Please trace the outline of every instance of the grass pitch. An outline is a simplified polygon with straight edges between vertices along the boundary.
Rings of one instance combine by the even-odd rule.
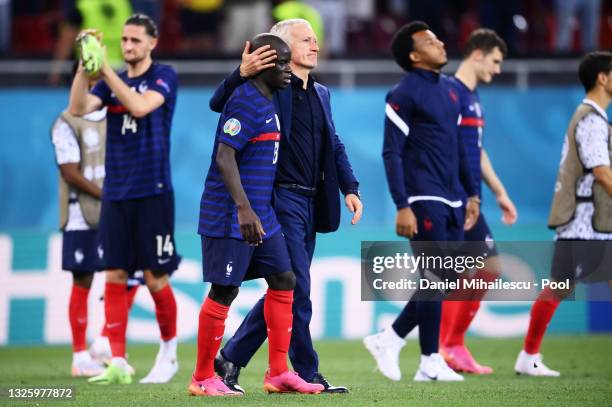
[[[537,378],[518,376],[513,371],[514,362],[521,345],[520,339],[470,339],[469,344],[479,362],[493,366],[495,373],[489,376],[466,376],[466,381],[461,383],[416,383],[412,381],[418,362],[418,345],[412,340],[402,352],[401,363],[403,378],[401,382],[391,382],[374,370],[374,362],[360,342],[318,342],[316,346],[321,360],[320,369],[334,383],[348,386],[352,392],[347,395],[266,395],[262,389],[263,374],[266,363],[267,346],[257,354],[247,369],[243,369],[240,382],[247,392],[245,398],[212,398],[190,397],[186,390],[194,365],[195,344],[180,344],[179,349],[180,371],[170,384],[164,385],[101,386],[88,384],[85,379],[73,379],[70,375],[71,350],[67,346],[29,347],[0,347],[0,386],[5,392],[7,387],[51,387],[74,386],[76,402],[44,401],[13,401],[5,398],[0,401],[0,406],[48,405],[119,406],[157,406],[222,405],[283,406],[287,405],[374,406],[429,406],[436,405],[469,406],[484,405],[488,406],[507,405],[528,407],[543,405],[612,406],[612,336],[551,336],[546,338],[542,351],[549,366],[562,372],[561,378]],[[157,350],[156,345],[129,345],[130,362],[137,370],[136,381],[145,375],[152,364]]]

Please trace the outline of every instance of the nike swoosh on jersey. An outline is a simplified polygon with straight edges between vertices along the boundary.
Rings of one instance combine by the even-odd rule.
[[[274,118],[268,118],[270,119],[266,119],[265,122],[266,124],[270,123],[273,119]]]

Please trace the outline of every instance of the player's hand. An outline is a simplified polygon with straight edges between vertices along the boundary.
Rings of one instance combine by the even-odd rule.
[[[509,225],[516,223],[518,216],[517,210],[515,206],[511,200],[508,195],[504,195],[497,198],[497,202],[499,206],[502,211],[502,217],[501,219],[504,224]]]
[[[361,218],[363,209],[363,205],[360,199],[357,195],[353,194],[347,194],[345,197],[345,204],[348,209],[353,215],[350,223],[354,225],[358,223]]]
[[[238,209],[237,215],[241,233],[243,238],[251,245],[257,245],[262,244],[265,233],[260,220],[250,206]]]
[[[470,197],[467,202],[466,209],[464,228],[465,231],[472,229],[476,223],[479,216],[480,210],[480,199],[477,197]]]
[[[76,38],[75,41],[78,42],[85,36],[88,35],[92,35],[96,37],[101,44],[103,41],[103,34],[102,32],[95,29],[85,29],[83,30],[82,30],[78,33]]]
[[[413,238],[418,232],[417,219],[414,213],[410,207],[406,207],[398,210],[396,220],[396,231],[397,235],[408,238]]]
[[[242,61],[240,67],[240,76],[244,78],[248,78],[253,76],[265,69],[270,68],[275,66],[276,54],[276,50],[270,49],[270,45],[265,45],[256,49],[252,52],[250,52],[250,42],[246,41],[242,56]]]

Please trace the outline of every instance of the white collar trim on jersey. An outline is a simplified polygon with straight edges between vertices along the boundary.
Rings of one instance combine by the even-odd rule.
[[[602,109],[599,105],[590,99],[586,98],[582,100],[582,103],[586,104],[593,107],[594,108],[607,120],[608,120],[608,117],[606,111]]]
[[[107,107],[103,107],[102,109],[95,111],[89,113],[83,116],[83,119],[96,122],[101,121],[105,118],[107,109],[105,108]]]

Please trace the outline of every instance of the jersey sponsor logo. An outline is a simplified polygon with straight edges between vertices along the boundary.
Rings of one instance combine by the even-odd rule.
[[[163,265],[169,263],[171,260],[171,258],[167,258],[163,259],[158,259],[158,263],[161,265]]]
[[[225,123],[223,129],[224,133],[231,135],[229,136],[234,136],[238,134],[241,130],[241,125],[240,121],[234,118],[229,118]]]
[[[274,118],[268,118],[270,119],[266,119],[265,122],[266,124],[270,123],[273,119]]]

